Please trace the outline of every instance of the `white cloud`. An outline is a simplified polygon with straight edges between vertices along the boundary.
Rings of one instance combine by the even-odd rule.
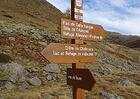
[[[113,6],[122,7],[127,6],[127,2],[124,0],[108,0]]]
[[[138,0],[85,0],[88,1],[84,3],[84,21],[91,23],[103,25],[103,27],[107,30],[113,30],[115,32],[120,32],[127,35],[139,35],[140,37],[140,1]],[[70,9],[70,1],[72,0],[49,0],[50,4],[51,3],[62,11],[64,12],[69,6]]]
[[[89,14],[91,13],[87,13],[85,12],[86,17],[85,15],[84,20],[86,20],[86,21],[94,23],[103,25],[103,27],[107,30],[113,30],[117,32],[120,32],[126,35],[139,35],[140,37],[140,20],[136,20],[139,18],[137,18],[133,16],[134,17],[129,17],[124,19],[120,19],[117,17],[113,16],[113,12],[114,13],[113,11],[111,15],[111,12],[106,12],[108,13],[102,12],[98,12],[98,11],[93,13]]]
[[[59,9],[63,12],[65,12],[67,8],[70,8],[70,0],[48,0],[48,2],[49,2]]]

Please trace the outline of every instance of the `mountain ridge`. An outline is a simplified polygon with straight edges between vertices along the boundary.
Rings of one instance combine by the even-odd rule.
[[[119,33],[110,32],[109,37],[108,35],[107,40],[111,43],[117,44],[132,48],[140,48],[140,37],[138,36],[126,35],[122,35]]]

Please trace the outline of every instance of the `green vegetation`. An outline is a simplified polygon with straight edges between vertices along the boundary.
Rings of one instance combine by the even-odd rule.
[[[0,63],[7,63],[11,61],[11,57],[2,53],[0,53]]]
[[[0,82],[2,80],[6,80],[10,77],[10,73],[9,72],[7,69],[0,68]]]

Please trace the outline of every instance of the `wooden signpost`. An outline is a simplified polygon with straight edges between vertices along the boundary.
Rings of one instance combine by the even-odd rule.
[[[87,69],[84,68],[84,63],[89,62],[94,62],[95,60],[95,50],[94,46],[84,45],[83,44],[83,40],[101,41],[106,35],[107,34],[103,27],[99,25],[86,23],[82,22],[83,18],[83,0],[71,0],[71,20],[67,19],[61,19],[61,35],[63,38],[67,38],[71,39],[71,44],[67,44],[51,43],[44,49],[41,53],[46,59],[52,63],[72,63],[72,68],[68,68],[67,71],[67,84],[72,86],[73,88],[73,99],[85,99],[85,93],[84,89],[87,90],[91,90],[95,83],[96,82],[94,77],[93,77],[91,72]]]
[[[83,0],[71,0],[71,20],[78,20],[78,22],[82,22],[83,20],[83,14],[80,14],[80,12],[83,12]],[[73,99],[85,99],[85,91],[83,89],[75,87],[76,86],[72,86],[73,88]],[[74,63],[72,65],[72,69],[84,68],[84,63],[76,63],[78,64]],[[77,43],[75,39],[72,39],[71,42],[73,44]],[[79,44],[83,44],[83,41],[78,41]],[[79,9],[80,10],[78,14],[75,9]]]
[[[89,70],[90,69],[74,69],[68,68],[67,71],[67,84],[72,86],[76,88],[76,87],[79,88],[83,89],[88,90],[90,91],[93,87],[96,81],[95,80],[95,79]]]
[[[86,40],[99,41],[103,40],[104,36],[105,38],[106,32],[103,28],[103,27],[99,25],[86,23],[77,21],[75,21],[67,19],[61,19],[61,34],[63,38],[77,39]]]
[[[94,62],[95,60],[95,48],[92,46],[83,45],[71,44],[65,44],[55,43],[51,43],[41,52],[44,57],[49,61],[52,63],[79,63],[79,62],[83,63],[90,62]]]

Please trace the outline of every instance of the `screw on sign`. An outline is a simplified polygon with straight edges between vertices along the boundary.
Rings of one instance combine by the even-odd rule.
[[[90,62],[94,62],[95,60],[95,48],[93,46],[85,45],[69,44],[52,43],[51,43],[41,52],[44,57],[49,61],[52,63],[75,63],[84,62],[82,63]]]
[[[102,26],[94,24],[85,23],[83,22],[75,21],[67,19],[61,19],[61,34],[63,38],[77,39],[86,40],[99,41],[103,40],[103,39],[107,34],[105,30],[104,30]]]
[[[89,90],[90,91],[94,86],[96,82],[95,79],[89,70],[90,69],[74,69],[68,68],[67,71],[67,84],[72,86],[76,88],[81,88],[82,89]]]

